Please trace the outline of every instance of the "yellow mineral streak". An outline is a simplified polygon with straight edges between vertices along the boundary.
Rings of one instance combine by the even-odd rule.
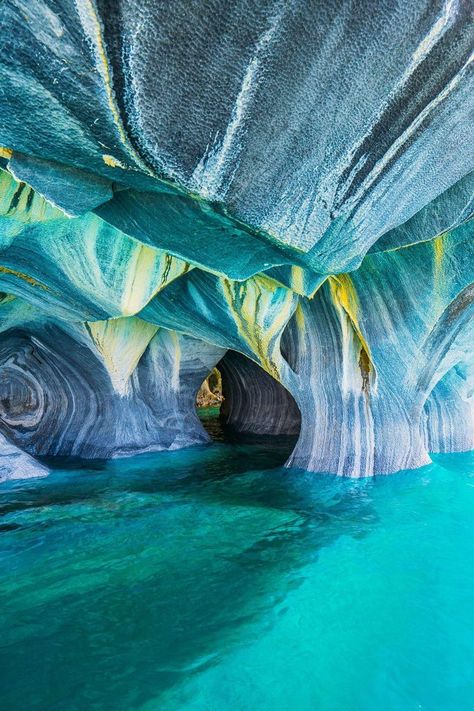
[[[65,215],[60,209],[54,207],[44,198],[29,186],[23,182],[16,180],[9,172],[0,170],[0,217],[5,216],[9,218],[13,218],[12,223],[14,221],[23,223],[42,222],[58,219],[64,219]]]
[[[158,327],[148,323],[136,317],[120,318],[86,323],[85,325],[90,337],[101,356],[109,374],[113,386],[117,393],[123,396],[127,395],[129,391],[129,380],[150,341],[158,331]]]
[[[358,318],[359,304],[358,298],[351,277],[347,274],[340,274],[329,277],[329,284],[332,301],[336,305],[340,305],[347,314],[365,349],[369,352],[369,348],[361,331]]]
[[[372,368],[373,366],[369,346],[361,330],[358,319],[359,305],[358,297],[351,278],[348,274],[339,274],[328,278],[332,301],[337,308],[342,308],[349,318],[353,328],[359,339],[361,346],[365,351],[367,356],[366,360]]]
[[[121,303],[121,311],[124,316],[130,316],[138,313],[159,290],[159,273],[160,252],[148,246],[137,243],[132,259],[127,269],[127,278],[124,287]]]
[[[432,240],[433,252],[433,275],[434,297],[434,310],[438,312],[443,309],[445,288],[446,284],[445,277],[444,262],[446,254],[446,240],[445,238],[449,236],[449,233],[443,233]]]
[[[268,277],[264,276],[255,276],[243,282],[233,282],[226,279],[221,280],[221,288],[240,335],[258,359],[263,368],[276,379],[280,380],[279,364],[281,360],[279,345],[279,337],[291,315],[294,303],[294,298],[291,290],[276,286],[276,282]],[[277,291],[280,298],[274,299]]]
[[[126,168],[119,160],[108,154],[103,154],[102,157],[104,163],[110,167],[113,167]]]
[[[108,104],[118,131],[121,141],[131,158],[139,165],[141,169],[150,174],[150,170],[143,162],[130,143],[120,116],[113,89],[111,72],[107,57],[103,38],[101,24],[94,3],[90,0],[78,0],[77,5],[80,12],[84,10],[93,28],[93,39],[97,54],[98,68],[103,80]],[[122,164],[110,155],[106,154],[102,156],[105,163],[114,167],[124,167]],[[109,159],[113,163],[108,163]]]
[[[297,293],[301,295],[305,295],[304,270],[300,267],[295,265],[291,267],[291,279],[290,281],[292,289]]]
[[[143,309],[152,298],[167,285],[179,276],[189,271],[190,265],[183,261],[170,255],[146,245],[136,242],[136,246],[127,271],[127,277],[124,287],[121,305],[121,311],[124,316],[131,316]]]
[[[295,311],[295,316],[296,324],[298,329],[301,333],[304,332],[305,326],[305,319],[303,310],[299,302],[298,304]]]
[[[32,277],[22,272],[17,271],[13,269],[0,265],[0,274],[6,274],[14,276],[19,278],[23,280],[31,285],[42,289],[49,292],[49,288],[46,285]]]
[[[445,254],[445,238],[448,233],[444,233],[432,240],[433,249],[434,255],[434,277],[435,283],[438,283],[443,274],[443,262]]]
[[[306,328],[305,315],[304,311],[299,300],[295,310],[294,317],[295,321],[298,340],[299,353],[302,357],[306,352],[308,342],[306,337],[307,333]]]

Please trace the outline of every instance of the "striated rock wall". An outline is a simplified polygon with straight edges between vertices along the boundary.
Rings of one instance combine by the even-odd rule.
[[[137,319],[131,324],[120,320],[88,324],[82,333],[66,332],[51,324],[31,331],[11,330],[5,333],[0,344],[0,430],[15,444],[33,455],[72,455],[87,458],[108,458],[148,451],[170,450],[208,442],[209,438],[200,424],[194,409],[195,396],[202,380],[222,354],[222,350],[188,337],[157,329],[148,330],[145,344],[128,359],[125,351],[141,325]],[[133,333],[116,333],[124,328]]]
[[[444,377],[439,381],[431,393],[425,405],[426,417],[427,448],[430,452],[437,453],[466,452],[474,449],[474,375],[471,367],[461,362],[448,371]]]
[[[188,446],[207,440],[194,411],[195,394],[207,374],[222,358],[229,424],[246,431],[282,433],[300,428],[299,440],[287,465],[352,477],[422,466],[433,452],[472,448],[474,245],[473,18],[467,1],[328,2],[267,0],[263,2],[120,0],[5,0],[0,6],[0,428],[0,456],[5,478],[45,471],[26,454],[107,457]]]

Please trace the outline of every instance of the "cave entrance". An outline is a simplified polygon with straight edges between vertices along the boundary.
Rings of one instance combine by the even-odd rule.
[[[218,414],[220,410],[223,401],[222,386],[222,377],[221,372],[218,367],[214,367],[202,383],[196,397],[196,406],[200,412],[210,410]]]
[[[225,441],[225,434],[223,424],[221,420],[221,409],[224,398],[222,390],[222,373],[218,365],[212,369],[201,385],[196,396],[195,408],[204,428],[214,441]]]
[[[214,440],[235,443],[253,443],[273,448],[277,446],[283,450],[286,458],[292,452],[300,432],[301,418],[299,409],[293,397],[284,387],[253,361],[238,352],[228,351],[206,378],[199,390],[196,401],[196,408],[203,425]]]

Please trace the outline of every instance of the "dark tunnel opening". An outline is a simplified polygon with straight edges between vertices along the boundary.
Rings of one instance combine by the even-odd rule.
[[[282,451],[282,464],[293,451],[300,432],[301,418],[299,409],[292,395],[277,381],[256,363],[240,353],[233,351],[228,351],[202,384],[197,396],[196,405],[202,424],[213,440],[236,444],[256,444],[273,448],[277,445]]]

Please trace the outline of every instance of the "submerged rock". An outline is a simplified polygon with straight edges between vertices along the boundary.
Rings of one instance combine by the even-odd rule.
[[[39,477],[45,477],[48,473],[48,469],[26,453],[12,444],[0,433],[0,483],[13,479],[25,479]]]
[[[108,457],[187,446],[208,440],[194,412],[195,393],[211,369],[229,352],[222,362],[228,423],[246,432],[301,433],[288,465],[358,477],[420,466],[429,461],[429,451],[452,451],[472,447],[473,327],[474,143],[469,119],[473,100],[473,18],[466,3],[387,3],[245,2],[156,2],[152,0],[39,0],[31,4],[7,0],[0,6],[0,95],[6,109],[0,113],[0,340],[0,427],[6,462],[14,455],[11,442],[32,454]]]

